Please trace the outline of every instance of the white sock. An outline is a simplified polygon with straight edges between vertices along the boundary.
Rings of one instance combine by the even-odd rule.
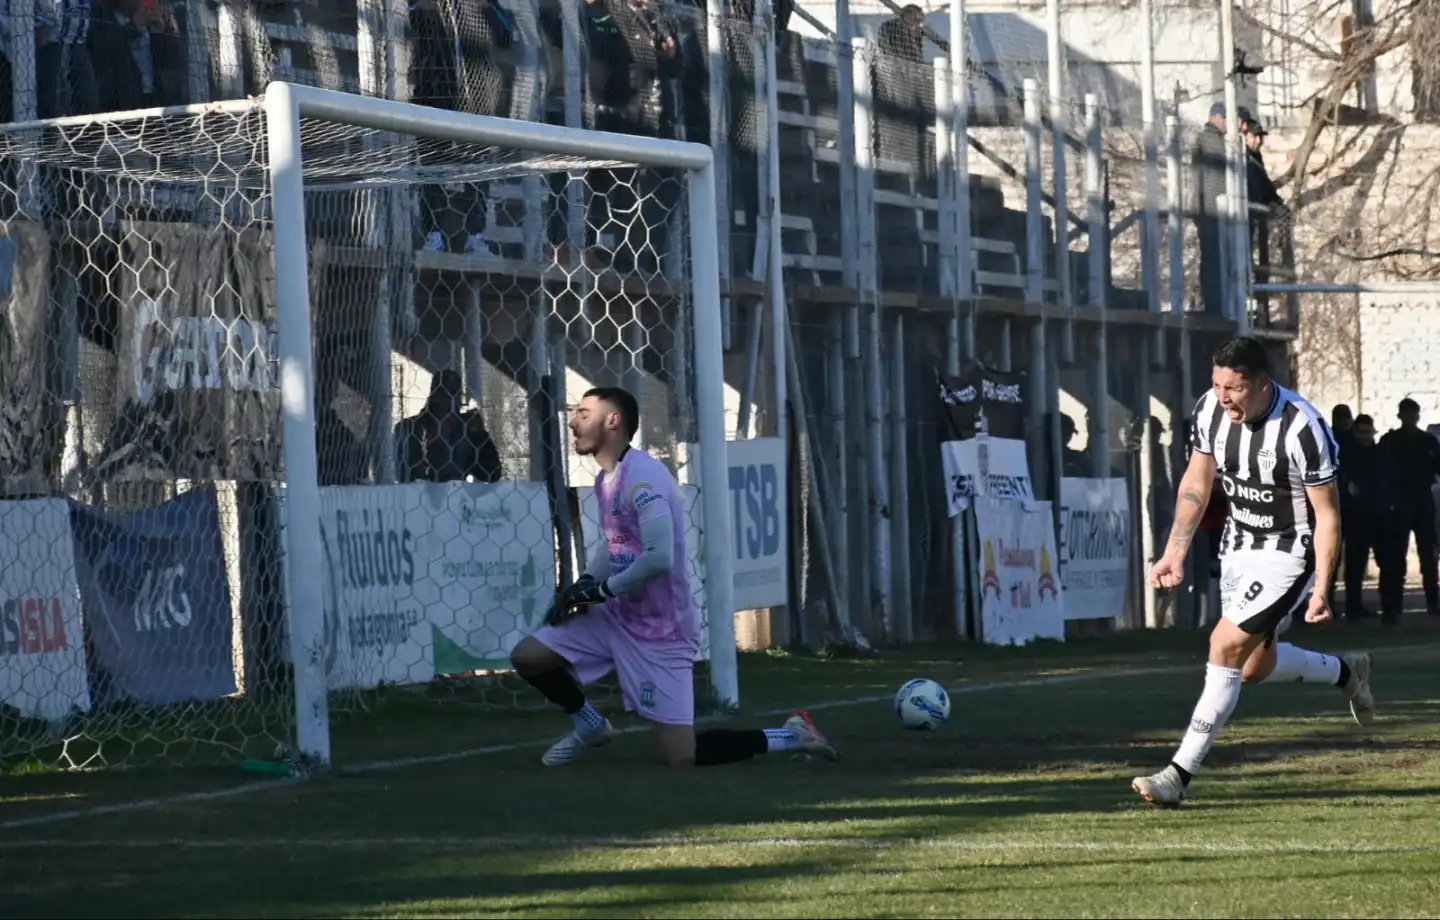
[[[1242,684],[1242,672],[1238,669],[1207,663],[1204,689],[1193,712],[1190,725],[1173,759],[1175,764],[1192,775],[1198,772],[1201,764],[1238,702]]]
[[[587,701],[582,709],[574,713],[570,717],[577,732],[581,734],[591,734],[603,730],[605,725],[605,718]]]
[[[800,740],[798,735],[794,730],[785,728],[777,729],[764,729],[768,753],[791,750],[799,747]]]
[[[1303,649],[1287,643],[1279,643],[1276,647],[1276,663],[1274,671],[1263,682],[1289,681],[1337,685],[1340,673],[1340,658]]]

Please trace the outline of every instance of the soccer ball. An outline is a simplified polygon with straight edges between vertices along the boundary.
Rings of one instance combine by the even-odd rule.
[[[950,698],[945,689],[933,679],[917,678],[909,681],[900,688],[895,699],[895,711],[905,728],[915,730],[933,730],[944,724],[950,712]]]

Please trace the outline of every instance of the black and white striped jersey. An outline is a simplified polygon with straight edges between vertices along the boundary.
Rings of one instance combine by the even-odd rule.
[[[1310,555],[1315,513],[1304,489],[1333,481],[1338,475],[1338,446],[1322,414],[1309,402],[1277,382],[1270,410],[1252,422],[1232,422],[1211,390],[1196,403],[1192,433],[1192,449],[1215,457],[1220,484],[1228,498],[1229,508],[1221,543],[1222,550],[1263,549],[1301,556]]]

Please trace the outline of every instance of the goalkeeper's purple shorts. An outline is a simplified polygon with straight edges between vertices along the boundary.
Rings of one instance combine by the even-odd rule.
[[[615,670],[617,674],[626,709],[650,721],[662,724],[692,725],[694,721],[694,696],[693,671],[697,643],[686,639],[640,639],[631,634],[603,607],[597,607],[558,626],[542,626],[533,637],[568,662],[578,682],[588,686]]]

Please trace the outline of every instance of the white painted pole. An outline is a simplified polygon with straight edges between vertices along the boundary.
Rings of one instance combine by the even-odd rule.
[[[1085,189],[1087,197],[1087,230],[1090,283],[1089,302],[1091,307],[1100,311],[1100,322],[1096,328],[1092,387],[1093,393],[1090,433],[1094,442],[1090,445],[1092,474],[1099,478],[1108,478],[1111,470],[1110,461],[1108,327],[1107,294],[1108,227],[1103,182],[1103,146],[1100,104],[1097,94],[1087,94],[1085,99],[1086,129]]]
[[[1058,289],[1058,305],[1073,314],[1074,303],[1068,238],[1069,216],[1067,155],[1067,130],[1070,119],[1066,104],[1065,86],[1066,58],[1060,0],[1047,0],[1047,15],[1049,112],[1051,124],[1052,192],[1055,202],[1053,220],[1055,272]],[[1068,363],[1074,360],[1074,322],[1071,314],[1061,328],[1059,360]]]
[[[783,268],[783,222],[779,120],[777,52],[777,36],[772,0],[760,0],[761,21],[766,25],[766,112],[768,140],[766,169],[768,173],[770,223],[768,289],[770,297],[771,339],[770,345],[773,365],[775,435],[788,441],[789,421],[789,403],[785,340],[789,333],[786,321],[785,292]]]
[[[1235,44],[1233,0],[1221,0],[1221,35],[1226,115],[1226,202],[1222,213],[1224,217],[1223,246],[1229,250],[1228,276],[1225,280],[1225,301],[1241,335],[1249,334],[1250,329],[1246,289],[1250,259],[1247,232],[1242,239],[1242,228],[1249,223],[1244,204],[1244,154],[1240,141],[1238,90],[1235,77]]]
[[[328,768],[331,759],[327,686],[323,581],[314,575],[324,571],[320,528],[321,510],[315,438],[311,312],[299,108],[287,83],[271,83],[264,96],[272,201],[276,308],[285,482],[288,619],[296,712],[296,747],[302,762]]]
[[[721,332],[719,272],[716,209],[715,173],[713,164],[689,174],[689,192],[694,340],[695,389],[701,474],[704,478],[701,500],[705,527],[704,554],[707,578],[707,603],[709,615],[709,647],[712,685],[716,703],[727,710],[739,704],[738,665],[734,623],[732,527],[729,491],[723,486],[728,469],[724,423],[724,365]]]

